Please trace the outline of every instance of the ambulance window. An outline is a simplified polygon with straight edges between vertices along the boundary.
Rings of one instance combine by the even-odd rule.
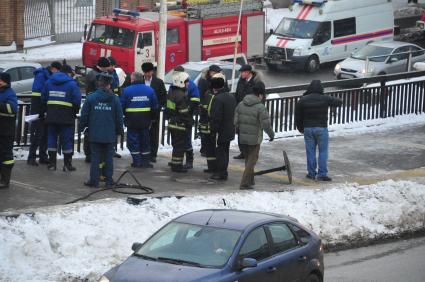
[[[167,45],[174,44],[178,44],[179,42],[179,30],[178,28],[174,28],[172,29],[168,29],[167,32]]]
[[[335,38],[340,37],[356,34],[356,20],[353,16],[352,18],[343,19],[334,21],[334,36]]]
[[[143,48],[152,46],[152,33],[150,32],[148,33],[140,33],[139,36],[137,48],[143,49]]]

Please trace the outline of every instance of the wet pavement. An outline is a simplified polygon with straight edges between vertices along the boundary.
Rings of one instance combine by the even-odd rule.
[[[425,155],[424,126],[412,126],[377,132],[354,135],[331,137],[330,146],[329,175],[334,179],[333,183],[319,183],[306,179],[304,143],[302,137],[284,138],[271,143],[266,141],[262,146],[257,170],[267,169],[283,165],[282,149],[287,152],[291,163],[294,180],[293,184],[289,186],[286,172],[277,172],[263,176],[257,176],[255,189],[261,191],[278,191],[294,189],[306,189],[325,188],[346,183],[370,184],[389,179],[410,179],[417,177],[425,176]],[[81,160],[74,160],[74,164],[77,168],[76,172],[65,172],[61,170],[63,160],[58,160],[58,171],[52,172],[47,170],[44,166],[36,167],[30,167],[23,161],[17,161],[13,173],[13,178],[11,188],[7,190],[0,190],[0,211],[29,210],[35,207],[60,205],[84,196],[96,189],[84,187],[83,183],[88,177],[90,165]],[[155,192],[152,196],[165,196],[190,195],[204,193],[223,193],[239,191],[239,184],[244,167],[243,161],[231,159],[229,170],[230,174],[227,182],[209,181],[209,175],[202,172],[206,167],[206,160],[197,153],[195,159],[195,169],[186,174],[176,174],[171,172],[167,164],[170,159],[170,152],[162,152],[159,157],[154,169],[134,169],[129,166],[131,162],[128,156],[121,159],[115,159],[115,179],[126,170],[132,171],[142,185],[153,188]],[[127,197],[127,195],[106,191],[91,196],[89,200],[106,198]],[[237,154],[237,146],[232,146],[231,157]],[[135,183],[127,176],[121,183]]]
[[[361,248],[333,253],[325,254],[325,277],[324,281],[329,282],[412,282],[421,282],[425,281],[425,237],[407,240],[404,240]]]

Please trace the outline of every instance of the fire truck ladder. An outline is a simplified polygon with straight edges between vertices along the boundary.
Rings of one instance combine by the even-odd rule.
[[[240,1],[236,2],[224,3],[219,3],[196,5],[191,5],[187,7],[187,18],[199,19],[208,18],[217,16],[221,16],[238,14],[240,10]],[[244,0],[242,13],[243,12],[262,11],[263,5],[261,0]]]

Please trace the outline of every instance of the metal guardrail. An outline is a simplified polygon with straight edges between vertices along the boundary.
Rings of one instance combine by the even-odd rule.
[[[324,88],[341,88],[348,85],[360,85],[374,83],[380,83],[380,86],[372,87],[356,87],[349,89],[344,89],[327,91],[325,94],[340,98],[343,102],[341,107],[330,110],[329,117],[329,124],[343,124],[360,121],[399,116],[409,114],[419,114],[425,112],[425,71],[415,72],[357,79],[323,82]],[[295,105],[302,95],[297,94],[292,96],[272,99],[266,101],[273,127],[276,132],[284,132],[296,129],[294,114],[295,115]],[[15,140],[15,146],[29,146],[29,125],[24,122],[24,117],[29,114],[30,106],[29,102],[22,102],[19,106],[16,135]],[[307,90],[309,84],[282,87],[268,88],[266,92],[269,94],[274,93],[284,93]],[[167,121],[163,119],[163,115],[161,114],[160,125],[160,143],[164,145],[171,144],[171,140],[170,135],[167,129]],[[75,148],[77,152],[81,152],[83,137],[80,132],[77,118],[76,122],[75,143]],[[424,76],[424,78],[409,82],[387,85],[386,82],[396,80],[410,78],[416,78]],[[194,120],[193,132],[192,133],[195,140],[198,136],[198,115]],[[29,96],[20,96],[20,99],[28,100]],[[121,148],[123,147],[124,141],[120,140]]]

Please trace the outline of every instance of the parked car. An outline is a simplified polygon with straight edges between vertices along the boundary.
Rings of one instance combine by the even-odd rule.
[[[189,281],[196,282],[260,282],[292,282],[297,281],[322,282],[324,274],[323,251],[321,240],[316,234],[302,226],[295,219],[281,215],[257,212],[230,210],[203,210],[186,214],[172,221],[164,226],[144,243],[134,243],[132,248],[134,252],[126,261],[106,272],[100,280],[102,282],[115,281],[150,282],[173,281],[184,282]]]
[[[412,52],[412,61],[409,63],[412,65],[417,62],[425,61],[425,50],[422,48],[414,44],[396,41],[390,42],[378,42],[369,44],[357,52],[353,53],[350,57],[337,64],[335,68],[335,74],[338,79],[343,79],[362,78],[368,76],[384,75],[386,74],[399,73],[407,71],[407,65],[409,56],[409,52]],[[366,58],[369,58],[369,66],[366,72]]]
[[[220,66],[228,82],[229,87],[231,87],[232,83],[237,83],[239,78],[239,70],[242,65],[236,64],[235,80],[232,82],[232,77],[233,63],[220,61],[201,61],[199,62],[188,62],[182,65],[187,73],[189,74],[191,80],[193,80],[197,85],[199,80],[202,76],[203,72],[208,70],[209,66],[214,64]],[[172,83],[172,79],[173,69],[165,75],[164,81],[168,90],[169,87]]]
[[[34,77],[33,73],[35,69],[41,67],[41,65],[37,63],[21,61],[0,61],[0,72],[5,72],[10,73],[12,82],[12,87],[17,94],[31,94]]]

